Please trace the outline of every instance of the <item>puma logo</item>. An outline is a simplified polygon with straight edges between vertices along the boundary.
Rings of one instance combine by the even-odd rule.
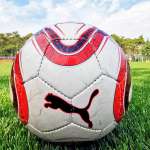
[[[83,120],[87,123],[89,128],[92,128],[93,124],[92,125],[92,121],[90,121],[89,113],[88,110],[90,106],[92,101],[97,94],[98,96],[99,90],[97,89],[95,90],[94,90],[90,97],[89,101],[86,107],[82,108],[78,108],[74,106],[73,105],[66,102],[66,101],[59,97],[50,93],[45,97],[46,103],[44,105],[46,108],[59,109],[67,113],[76,113],[80,115]]]

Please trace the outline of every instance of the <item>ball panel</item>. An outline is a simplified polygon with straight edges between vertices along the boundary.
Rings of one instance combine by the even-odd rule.
[[[67,48],[68,46],[73,47],[71,46],[75,44],[80,40],[76,39],[72,38],[72,39],[68,37],[68,38],[57,40],[58,41],[64,45],[66,45],[67,42]],[[68,50],[69,52],[69,49],[65,48],[67,49],[66,52]],[[60,51],[59,50],[59,52],[60,52]]]
[[[100,55],[99,54],[103,49],[107,43],[107,42],[110,38],[110,36],[104,36],[103,40],[102,40],[100,45],[99,45],[98,49],[95,53],[96,56]]]
[[[44,33],[46,28],[50,28],[60,36],[60,39],[63,39],[65,37],[64,32],[56,23],[55,25],[47,26],[43,29]]]
[[[35,44],[33,43],[37,42],[31,38],[30,38],[23,47],[20,52],[20,58],[21,70],[23,78],[23,81],[26,81],[33,77],[37,75],[39,67],[40,67],[40,64],[42,59],[42,55],[40,51],[39,51],[37,47],[35,49]]]
[[[66,126],[53,131],[47,132],[41,132],[33,128],[32,125],[28,124],[27,126],[30,130],[33,133],[46,140],[58,142],[67,142],[71,141],[69,142],[85,141],[91,141],[95,139],[96,137],[100,135],[101,131],[102,130],[90,130],[79,126],[73,123],[71,123]]]
[[[75,38],[78,39],[79,39],[80,35],[81,35],[89,29],[91,28],[95,28],[95,29],[97,28],[91,25],[83,24],[80,26],[81,27],[77,29],[74,35]]]
[[[75,52],[82,48],[86,43],[87,45],[87,43],[92,35],[95,31],[95,28],[90,28],[84,32],[80,35],[79,36],[79,37],[75,39],[75,37],[70,37],[70,35],[67,36],[61,39],[61,37],[51,28],[45,28],[44,31],[45,34],[49,40],[53,44],[53,48],[54,46],[59,52],[70,53]],[[76,41],[73,40],[78,40]],[[66,43],[65,41],[66,39]]]
[[[117,122],[121,121],[121,120],[123,117],[125,110],[125,89],[127,77],[127,61],[125,56],[121,49],[119,49],[120,57],[121,65],[120,63],[120,68],[117,79],[118,84],[117,82],[116,87],[114,99],[114,115],[115,119]]]
[[[93,56],[83,63],[82,64],[70,67],[57,65],[51,62],[46,58],[43,59],[41,67],[39,74],[39,76],[45,80],[56,89],[68,97],[71,98],[78,94],[79,93],[83,90],[89,85],[102,74],[101,73],[99,66],[99,65],[94,55]],[[87,68],[88,65],[88,70]],[[90,73],[90,77],[89,75]]]
[[[115,79],[116,81],[117,79],[119,70],[120,62],[120,57],[118,47],[119,46],[115,44],[111,39],[111,38],[107,39],[106,40],[106,41],[104,45],[104,46],[100,52],[98,51],[100,50],[97,50],[98,54],[97,52],[96,54],[101,66],[103,74],[107,74],[106,75],[111,77]],[[102,47],[98,48],[101,49],[101,48]]]
[[[28,122],[28,116],[29,118],[28,109],[28,102],[25,88],[23,82],[22,74],[20,68],[20,58],[18,53],[16,56],[15,62],[14,62],[11,74],[11,80],[10,78],[11,83],[11,87],[13,95],[13,100],[12,100],[18,114],[19,118],[23,124],[27,124]]]
[[[73,41],[71,40],[65,39],[60,40],[60,37],[50,28],[45,28],[44,30],[37,33],[36,36],[37,44],[38,42],[39,46],[44,53],[47,58],[54,63],[57,64],[65,66],[70,66],[77,65],[84,62],[85,61],[94,54],[97,50],[103,39],[105,35],[102,31],[98,30],[95,29],[97,28],[91,28],[84,32],[74,44],[70,46],[62,43],[62,40],[65,41],[63,40]]]
[[[92,128],[95,129],[100,129],[102,130],[108,125],[114,121],[113,108],[113,102],[116,84],[116,81],[106,76],[103,75],[98,79],[89,87],[81,93],[75,97],[73,98],[72,103],[75,106],[79,108],[83,108],[86,107],[89,102],[90,97],[94,90],[95,91],[97,88],[99,91],[99,93],[94,97],[90,106],[89,109],[87,109],[89,115],[89,119],[92,123],[93,124]],[[79,114],[74,113],[72,116],[73,120],[74,123],[78,124],[87,128],[89,127],[87,122],[83,119],[81,117]]]
[[[102,138],[103,137],[112,131],[118,124],[114,121],[115,122],[113,122],[103,129],[101,135],[98,137],[96,138]]]
[[[71,100],[69,100],[65,97],[59,93],[57,92],[45,82],[40,79],[40,78],[37,77],[25,83],[25,87],[28,99],[29,113],[29,124],[30,124],[35,128],[40,131],[48,131],[56,129],[66,125],[67,123],[71,121],[70,118],[71,117],[69,113],[64,113],[61,109],[53,107],[54,108],[46,107],[46,103],[50,103],[50,104],[54,105],[53,103],[46,101],[46,98],[48,94],[54,94],[64,99],[69,103],[71,103]]]
[[[56,29],[56,31],[60,31],[63,35],[61,37],[62,39],[67,38],[74,38],[76,35],[78,31],[79,30],[84,26],[86,25],[82,23],[77,23],[69,22],[67,23],[59,23],[55,25]],[[68,45],[68,43],[66,40],[65,43],[66,44]]]

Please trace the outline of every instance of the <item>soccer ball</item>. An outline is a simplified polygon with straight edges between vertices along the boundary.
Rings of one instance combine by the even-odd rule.
[[[108,35],[94,26],[86,25],[83,23],[78,23],[69,22],[65,23],[59,23],[50,27],[46,27],[31,37],[25,44],[17,55],[12,68],[10,84],[11,84],[13,104],[16,109],[19,118],[24,125],[34,134],[44,139],[57,142],[80,141],[88,141],[100,138],[112,131],[121,120],[128,107],[131,97],[131,83],[129,65],[125,55],[119,45]]]

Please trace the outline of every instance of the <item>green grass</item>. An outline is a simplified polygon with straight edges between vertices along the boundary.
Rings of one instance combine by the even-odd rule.
[[[26,128],[17,120],[16,114],[12,106],[9,96],[9,85],[8,81],[10,73],[11,67],[11,63],[6,61],[0,63],[0,150],[35,150],[39,149],[46,150],[51,149],[49,150],[70,149],[80,149],[84,150],[89,149],[89,150],[93,149],[98,150],[96,149],[109,150],[109,149],[126,150],[130,149],[137,150],[150,150],[150,63],[132,63],[131,66],[132,70],[133,90],[133,96],[131,104],[128,112],[123,120],[115,130],[103,138],[94,142],[91,142],[79,144],[71,144],[69,145],[49,143],[40,139],[28,132]]]

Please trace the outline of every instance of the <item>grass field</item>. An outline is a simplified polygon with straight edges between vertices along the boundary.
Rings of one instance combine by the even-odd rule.
[[[46,150],[56,150],[66,149],[74,150],[72,149],[92,150],[90,149],[98,150],[96,149],[109,150],[113,149],[122,150],[150,150],[150,63],[132,63],[131,66],[132,70],[133,90],[133,96],[131,105],[128,112],[123,120],[117,128],[112,132],[105,137],[97,141],[80,144],[73,144],[67,145],[61,144],[54,144],[43,141],[28,132],[18,120],[17,118],[9,97],[9,85],[8,80],[10,72],[11,66],[11,61],[0,61],[0,150],[35,150],[39,149]]]

